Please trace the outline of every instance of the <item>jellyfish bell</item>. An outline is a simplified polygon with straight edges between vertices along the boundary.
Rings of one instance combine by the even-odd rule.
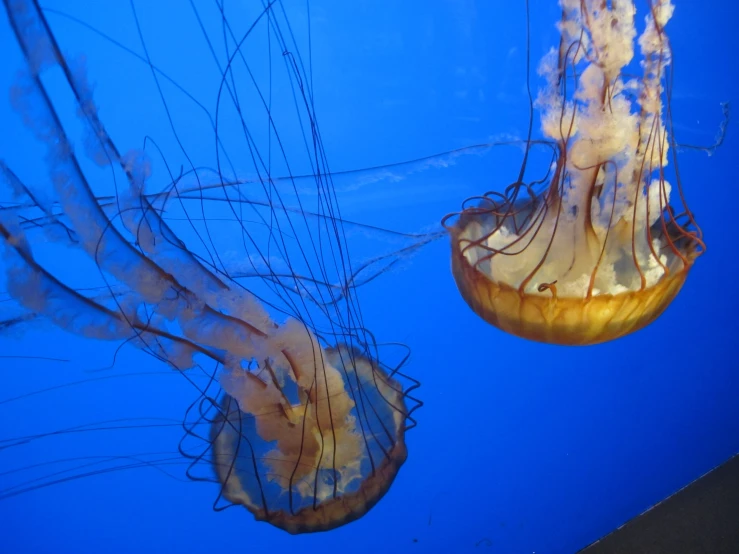
[[[634,1],[607,3],[595,0],[560,0],[562,18],[558,25],[561,36],[560,48],[544,56],[538,72],[546,80],[535,104],[541,115],[542,132],[556,153],[545,190],[524,182],[528,149],[536,143],[529,141],[519,179],[503,193],[488,193],[445,221],[452,242],[452,269],[459,290],[470,307],[487,322],[517,336],[543,342],[568,345],[587,345],[613,340],[643,328],[658,317],[675,298],[704,247],[700,231],[684,201],[673,143],[666,73],[672,57],[665,27],[674,12],[670,0],[649,0],[642,34],[636,33]],[[640,52],[641,77],[630,77],[636,43]],[[668,159],[673,158],[674,176],[668,179]]]
[[[406,409],[402,387],[373,362],[349,346],[321,349],[303,335],[301,352],[291,349],[261,377],[249,371],[220,380],[225,391],[220,410],[211,427],[213,462],[225,498],[248,509],[255,517],[292,533],[326,531],[357,519],[367,512],[388,490],[407,455],[404,439]]]

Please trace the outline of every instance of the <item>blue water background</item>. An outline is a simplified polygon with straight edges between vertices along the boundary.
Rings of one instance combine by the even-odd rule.
[[[705,234],[709,251],[697,261],[681,294],[658,321],[634,335],[598,347],[568,348],[538,344],[509,336],[480,321],[460,298],[449,269],[449,245],[445,239],[431,243],[359,291],[366,324],[383,341],[403,341],[413,349],[407,372],[422,381],[419,426],[408,434],[409,458],[386,497],[361,520],[328,533],[294,537],[254,519],[240,507],[214,513],[216,485],[188,482],[175,450],[182,431],[175,425],[195,395],[188,382],[137,350],[122,348],[110,370],[116,347],[41,327],[0,339],[0,355],[62,357],[70,362],[0,358],[0,439],[125,418],[158,426],[70,433],[0,450],[0,489],[10,470],[65,458],[107,455],[129,456],[134,465],[147,453],[168,453],[174,462],[83,477],[0,501],[0,551],[10,553],[299,552],[423,552],[570,553],[588,544],[739,452],[739,379],[736,277],[738,273],[735,220],[738,133],[731,123],[724,144],[713,156],[686,149],[679,159],[685,194]],[[304,60],[311,57],[316,112],[332,171],[350,170],[406,161],[471,145],[525,137],[528,114],[526,94],[526,14],[522,2],[459,0],[310,0],[312,48],[308,49],[306,2],[285,1]],[[368,172],[340,180],[339,200],[344,218],[414,234],[435,231],[442,215],[458,209],[464,198],[514,182],[522,150],[509,148],[459,156],[443,168],[430,163]],[[739,48],[730,1],[698,2],[678,0],[675,16],[668,28],[674,51],[673,116],[679,143],[708,145],[714,142],[722,117],[720,103],[739,99],[734,57]],[[67,18],[48,12],[48,18],[67,56],[84,54],[103,122],[121,150],[141,148],[144,135],[155,137],[176,174],[185,159],[174,140],[149,68],[129,53]],[[187,1],[135,2],[141,27],[154,63],[211,109],[221,80]],[[43,148],[34,145],[7,99],[22,59],[4,15],[0,17],[0,155],[29,181],[44,180]],[[79,18],[137,52],[143,53],[129,3],[46,0],[43,4]],[[215,138],[201,110],[167,83],[163,88],[182,140],[197,163],[212,164]],[[537,87],[536,63],[559,40],[553,24],[559,16],[554,0],[530,0],[532,86]],[[77,286],[98,284],[95,274],[82,273],[71,255],[49,244],[38,248],[45,263]],[[394,243],[383,234],[357,231],[363,238],[356,259],[393,250]],[[243,30],[255,11],[243,3],[225,2],[232,23]],[[219,23],[211,2],[201,2],[204,22],[217,35]],[[285,128],[287,147],[304,154],[296,129]],[[52,474],[62,466],[48,464],[29,469],[29,478]],[[292,102],[289,90],[274,90],[273,104]],[[254,60],[266,45],[266,32],[249,48]],[[154,160],[155,172],[163,172],[160,158]]]

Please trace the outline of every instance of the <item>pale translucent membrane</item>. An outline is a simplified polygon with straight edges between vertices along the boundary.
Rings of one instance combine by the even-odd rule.
[[[663,214],[670,201],[671,186],[661,174],[666,165],[669,142],[663,119],[663,79],[666,66],[670,63],[670,50],[663,29],[674,11],[670,0],[653,1],[656,23],[651,13],[645,16],[645,28],[638,38],[634,21],[637,8],[631,0],[606,5],[595,0],[560,0],[564,16],[558,27],[563,38],[564,52],[552,50],[543,58],[538,71],[546,82],[537,99],[544,135],[561,146],[561,173],[557,173],[560,195],[546,207],[543,195],[536,204],[520,205],[529,221],[516,230],[511,219],[480,218],[461,232],[466,260],[496,282],[524,288],[526,293],[552,295],[546,284],[555,283],[558,296],[579,298],[592,294],[616,294],[651,287],[667,274],[683,268],[683,261],[663,234]],[[623,73],[633,59],[635,43],[639,44],[643,77],[624,81]],[[571,79],[573,67],[579,78],[572,98],[563,97],[560,78]],[[592,225],[587,225],[586,214],[590,214]],[[562,75],[562,59],[568,76]]]

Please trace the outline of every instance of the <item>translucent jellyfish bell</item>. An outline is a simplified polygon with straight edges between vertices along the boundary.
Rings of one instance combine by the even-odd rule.
[[[312,348],[310,338],[303,333],[267,371],[231,374],[220,381],[228,394],[223,399],[219,414],[211,426],[214,465],[225,497],[231,502],[243,505],[257,517],[292,533],[329,530],[359,518],[371,508],[388,490],[407,455],[404,439],[406,409],[402,387],[373,362],[348,346],[324,349]]]
[[[583,345],[611,340],[638,330],[656,319],[677,295],[703,245],[700,231],[685,203],[677,170],[669,182],[666,173],[669,158],[676,156],[670,135],[669,91],[665,91],[666,71],[672,59],[665,28],[674,10],[669,0],[650,0],[644,31],[638,36],[634,23],[636,8],[632,1],[609,4],[593,0],[561,0],[560,47],[543,58],[538,72],[547,80],[536,101],[544,134],[553,144],[555,157],[548,185],[542,192],[523,182],[523,175],[503,193],[489,193],[463,210],[455,222],[447,225],[452,241],[452,268],[460,292],[475,312],[488,322],[514,335],[549,343]],[[636,43],[641,55],[641,77],[629,77]]]

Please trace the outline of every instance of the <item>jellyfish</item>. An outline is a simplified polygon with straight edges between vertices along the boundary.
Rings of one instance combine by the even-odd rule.
[[[557,25],[561,38],[559,46],[544,56],[537,71],[545,83],[531,106],[539,111],[544,139],[532,141],[530,132],[519,177],[502,192],[490,192],[466,202],[462,211],[444,219],[452,244],[452,270],[460,293],[472,309],[487,322],[511,334],[541,342],[569,345],[586,345],[609,341],[637,331],[657,319],[679,292],[704,245],[701,232],[685,201],[671,125],[669,71],[672,56],[666,28],[675,8],[669,0],[648,0],[642,31],[637,32],[637,10],[634,1],[560,0],[562,15]],[[526,182],[526,162],[532,147],[552,148],[552,161],[548,175],[541,181]]]
[[[23,178],[24,169],[0,160],[2,183],[15,197],[0,208],[1,281],[8,296],[2,304],[0,331],[21,330],[30,323],[51,324],[70,334],[140,350],[190,384],[195,396],[181,424],[186,436],[177,448],[188,465],[187,477],[218,484],[217,502],[246,507],[256,518],[294,534],[330,530],[363,516],[386,494],[407,456],[405,434],[414,424],[412,413],[421,404],[409,394],[419,383],[402,372],[408,353],[392,366],[379,355],[384,347],[364,325],[351,257],[312,106],[310,81],[284,10],[276,10],[273,2],[260,4],[250,24],[240,31],[223,19],[222,30],[229,36],[225,60],[216,58],[220,78],[213,120],[217,169],[192,165],[176,174],[163,160],[164,187],[152,191],[155,163],[149,152],[163,153],[152,137],[146,137],[145,148],[122,152],[101,119],[83,63],[65,54],[36,0],[4,0],[4,7],[26,65],[11,92],[13,106],[43,151],[43,180]],[[272,102],[272,85],[282,84],[300,100],[285,111],[307,124],[299,138],[308,148],[307,162],[318,199],[314,213],[304,207],[291,168],[299,165],[287,154],[289,139],[278,132],[275,120],[283,115]],[[260,83],[244,52],[256,28],[267,30],[286,69],[280,78],[269,69],[269,88]],[[233,159],[225,144],[226,114],[240,131],[256,178],[236,178]],[[226,228],[243,243],[244,259],[236,260],[218,247]],[[266,155],[251,126],[257,111],[277,154]],[[39,484],[33,480],[0,490],[1,499],[71,478],[75,475]],[[142,37],[144,57],[158,87],[167,78],[152,61]],[[63,89],[74,107],[72,117],[54,97]],[[67,268],[52,265],[47,250],[65,257]],[[100,285],[93,288],[77,286],[78,279],[92,275]],[[35,441],[39,436],[3,440],[3,447]],[[238,76],[251,76],[251,86],[238,88]],[[112,195],[101,194],[100,181],[114,186]],[[175,123],[171,132],[184,152]],[[271,175],[282,169],[288,175],[280,180]]]

